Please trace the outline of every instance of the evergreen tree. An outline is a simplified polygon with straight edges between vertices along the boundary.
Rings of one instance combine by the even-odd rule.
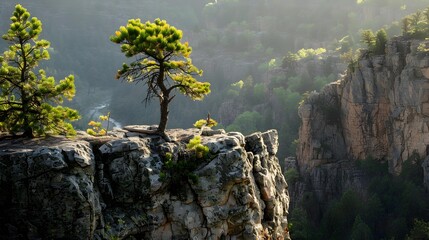
[[[388,39],[386,31],[382,28],[376,32],[376,38],[374,50],[374,54],[379,55],[385,54],[385,50]]]
[[[161,116],[157,132],[164,135],[168,119],[168,105],[175,96],[172,92],[177,89],[182,93],[194,100],[202,100],[204,96],[210,93],[210,84],[206,82],[199,82],[193,77],[197,75],[202,76],[202,71],[193,65],[190,56],[192,49],[187,42],[181,43],[182,31],[170,25],[164,20],[157,19],[153,22],[142,23],[139,19],[130,19],[126,26],[121,26],[114,36],[111,36],[111,41],[121,45],[121,51],[128,57],[136,57],[136,60],[128,64],[124,63],[122,69],[118,70],[116,78],[125,80],[129,82],[136,82],[143,81],[147,86],[146,103],[154,97],[159,98]]]
[[[361,34],[361,40],[363,43],[367,45],[368,50],[372,53],[375,47],[376,42],[376,38],[371,30],[364,30]]]
[[[411,25],[416,26],[419,24],[422,19],[423,15],[422,11],[418,11],[412,15],[411,18]]]
[[[374,239],[371,230],[365,222],[363,222],[363,221],[359,215],[356,217],[352,228],[351,235],[350,239],[355,240],[369,240]]]
[[[425,240],[429,239],[429,223],[422,220],[416,219],[414,219],[414,222],[413,227],[409,234],[407,236],[407,240],[418,239]]]
[[[2,36],[4,40],[9,41],[9,50],[5,51],[0,58],[1,67],[0,70],[0,126],[11,133],[23,132],[23,136],[32,137],[35,135],[54,134],[62,133],[74,134],[75,132],[71,124],[65,120],[73,121],[79,119],[78,111],[59,105],[63,102],[63,98],[70,100],[74,97],[75,92],[74,77],[71,75],[62,80],[57,84],[53,77],[48,77],[43,69],[37,69],[40,61],[49,59],[49,54],[47,49],[51,44],[46,40],[38,40],[39,36],[42,31],[42,22],[35,17],[30,19],[30,14],[25,8],[18,4],[10,19],[12,22],[9,29],[6,34]]]
[[[385,53],[385,46],[387,42],[387,34],[385,30],[386,29],[381,29],[376,32],[376,36],[371,30],[364,30],[361,34],[361,42],[363,42],[367,47],[369,53],[371,54],[380,55]]]
[[[404,36],[408,36],[410,34],[411,22],[411,18],[407,16],[408,17],[406,17],[402,19],[402,24],[401,29],[402,27],[402,33]]]
[[[306,239],[311,239],[311,238],[314,233],[314,229],[312,229],[311,224],[308,218],[307,214],[305,210],[299,207],[293,209],[290,215],[290,223],[289,221],[290,232],[291,238],[295,240]]]
[[[424,17],[424,19],[427,24],[429,24],[429,7],[428,7],[423,11]]]
[[[415,13],[411,15],[405,17],[402,21],[402,31],[404,36],[407,36],[418,39],[424,39],[428,37],[429,37],[429,7],[422,11],[418,11]]]

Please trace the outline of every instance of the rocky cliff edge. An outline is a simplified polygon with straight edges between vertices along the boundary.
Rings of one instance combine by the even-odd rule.
[[[183,130],[169,130],[168,134],[176,141],[166,143],[161,137],[116,130],[108,138],[83,140],[81,135],[71,140],[63,137],[28,140],[4,140],[0,142],[0,239],[284,239],[288,239],[287,218],[289,203],[288,188],[275,155],[278,148],[278,136],[275,130],[244,136],[238,133],[211,130],[203,132],[202,144],[208,146],[210,153],[206,159],[193,159],[199,161],[184,180],[172,177],[166,169],[166,160],[178,168],[169,170],[173,174],[190,170],[179,166],[180,158],[187,157],[186,143],[199,132],[195,129]]]

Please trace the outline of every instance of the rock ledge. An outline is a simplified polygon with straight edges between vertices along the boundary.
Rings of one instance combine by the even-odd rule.
[[[276,130],[244,136],[240,133],[226,133],[222,131],[203,131],[202,143],[210,148],[210,159],[203,160],[192,173],[197,176],[197,181],[185,180],[173,194],[169,184],[159,176],[165,169],[165,157],[167,152],[171,153],[175,162],[189,140],[199,132],[195,129],[175,129],[168,132],[175,142],[165,142],[162,138],[120,130],[115,131],[101,141],[84,135],[72,140],[58,137],[40,140],[1,141],[0,146],[0,228],[0,239],[111,239],[115,237],[121,239],[288,239],[287,218],[289,203],[288,188],[275,155],[278,147],[278,137]]]

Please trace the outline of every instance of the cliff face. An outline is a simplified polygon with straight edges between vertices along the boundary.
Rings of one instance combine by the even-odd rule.
[[[299,109],[299,113],[302,123],[299,134],[299,144],[297,152],[297,160],[301,173],[310,177],[311,184],[321,198],[340,192],[345,188],[353,187],[358,188],[361,183],[361,175],[353,166],[353,160],[372,158],[387,161],[390,173],[400,173],[403,163],[413,154],[417,154],[422,158],[426,157],[429,147],[429,53],[421,50],[422,41],[396,38],[388,42],[385,56],[364,56],[354,67],[354,71],[350,71],[340,80],[327,86],[319,93],[312,93]]]
[[[111,239],[117,237],[121,239],[238,239],[289,238],[287,227],[287,217],[289,202],[287,186],[275,155],[278,149],[277,132],[273,130],[263,133],[255,133],[246,137],[239,133],[225,133],[221,131],[203,131],[202,143],[210,148],[210,159],[202,159],[190,173],[197,178],[174,179],[166,173],[166,156],[171,154],[171,161],[175,163],[187,154],[185,144],[196,134],[196,130],[173,130],[168,133],[176,142],[166,142],[158,136],[150,136],[117,130],[110,139],[89,141],[75,139],[53,138],[38,140],[2,141],[0,145],[0,239],[58,239]],[[175,171],[186,171],[178,167]]]

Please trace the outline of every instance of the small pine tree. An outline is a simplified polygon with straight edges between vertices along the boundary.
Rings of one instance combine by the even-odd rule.
[[[210,118],[209,120],[205,119],[201,119],[197,121],[193,124],[193,126],[199,129],[200,129],[204,126],[209,127],[209,128],[217,126],[218,122],[213,119]]]
[[[420,11],[418,11],[412,15],[411,20],[411,25],[415,27],[416,26],[420,23],[421,19],[422,21],[423,13]]]
[[[203,72],[193,65],[190,55],[193,49],[188,45],[188,42],[182,43],[182,31],[170,25],[164,20],[156,19],[153,23],[148,21],[144,24],[138,19],[130,19],[126,26],[121,26],[110,39],[114,43],[121,44],[121,51],[128,57],[136,57],[136,60],[128,64],[124,63],[122,69],[119,70],[116,77],[130,82],[136,82],[143,81],[148,87],[145,101],[148,101],[155,97],[159,100],[161,114],[157,132],[163,135],[167,125],[169,109],[169,104],[175,96],[173,91],[178,90],[183,94],[194,100],[202,100],[204,96],[210,93],[210,83],[198,81],[193,77],[197,75],[201,76]]]
[[[91,135],[94,136],[102,136],[107,135],[109,128],[110,112],[109,112],[105,115],[100,115],[99,118],[100,121],[91,121],[87,124],[92,127],[90,128],[88,128],[86,132]],[[103,126],[104,121],[105,122],[107,126],[105,129]]]
[[[415,13],[406,17],[402,20],[402,25],[403,35],[418,39],[424,39],[428,37],[429,37],[429,8],[428,8],[423,11],[418,11]]]
[[[201,143],[201,136],[197,135],[193,138],[192,138],[186,146],[186,149],[195,152],[195,156],[199,159],[200,159],[208,155],[209,151],[209,148]]]
[[[30,14],[25,8],[18,4],[10,19],[12,22],[9,29],[6,34],[2,36],[4,40],[9,41],[9,50],[4,52],[0,59],[0,126],[11,133],[23,132],[23,136],[32,137],[35,135],[56,134],[74,134],[75,132],[71,124],[65,120],[71,121],[79,119],[79,115],[77,111],[66,107],[60,106],[64,98],[71,100],[75,94],[74,76],[70,75],[64,79],[57,83],[53,77],[48,77],[43,69],[37,70],[40,61],[50,59],[48,50],[50,43],[46,40],[37,39],[42,31],[42,22],[35,17],[30,19]]]
[[[410,17],[406,17],[402,19],[402,34],[405,36],[409,36],[411,28],[411,21]]]
[[[423,11],[424,19],[428,25],[429,23],[429,7],[428,7]]]
[[[374,50],[374,54],[379,55],[385,54],[385,50],[388,38],[385,29],[382,28],[376,32],[376,38]]]
[[[375,47],[376,42],[376,38],[371,30],[364,30],[361,34],[361,40],[367,47],[370,52],[374,52],[373,51]]]

